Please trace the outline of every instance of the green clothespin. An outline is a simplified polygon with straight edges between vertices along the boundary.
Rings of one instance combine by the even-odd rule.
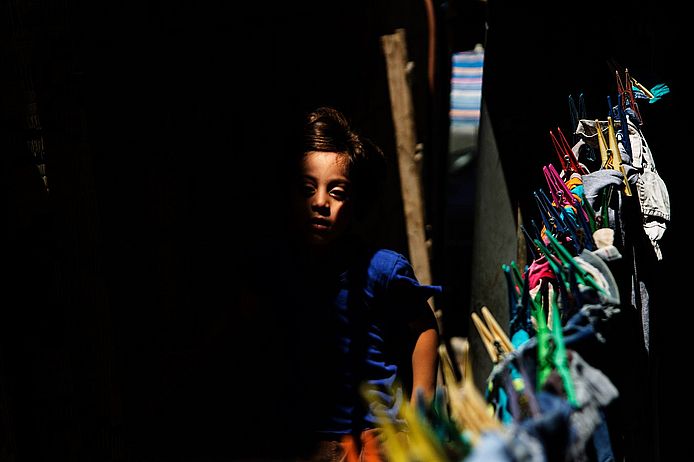
[[[535,239],[534,242],[540,251],[546,258],[550,267],[557,278],[560,284],[567,290],[571,289],[570,288],[564,279],[562,269],[555,260],[555,255],[539,240]],[[551,235],[548,231],[545,235],[549,236]]]
[[[551,336],[540,298],[542,292],[538,292],[534,301],[535,313],[534,311],[537,327],[537,357],[538,361],[537,366],[537,388],[541,388],[544,384],[552,371],[551,346],[550,340]]]
[[[515,280],[516,284],[519,288],[522,296],[522,290],[523,284],[524,284],[522,275],[515,261],[511,261],[510,265],[513,272],[512,274],[515,276]]]
[[[589,286],[605,295],[605,290],[596,283],[592,276],[586,271],[576,262],[571,254],[558,242],[556,238],[547,232],[547,236],[552,246],[564,264],[573,269],[577,276],[578,282],[583,285]],[[570,290],[570,287],[566,288]]]
[[[555,295],[551,300],[551,307],[553,315],[551,336],[553,341],[553,348],[552,361],[557,372],[561,377],[567,397],[567,401],[574,407],[578,407],[578,403],[576,397],[575,387],[571,375],[568,364],[568,359],[565,345],[563,337],[563,328],[560,317]]]
[[[589,219],[589,223],[591,230],[591,232],[595,232],[597,229],[596,220],[596,216],[595,211],[590,203],[587,199],[584,193],[581,196],[582,200],[581,202],[582,206],[586,211]]]
[[[555,275],[560,276],[561,274],[561,270],[554,259],[555,257],[553,253],[538,239],[534,239],[534,243],[540,251],[546,258],[551,268]],[[546,234],[548,235],[551,233],[547,232]]]

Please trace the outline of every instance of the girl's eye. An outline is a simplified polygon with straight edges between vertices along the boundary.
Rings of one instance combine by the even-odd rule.
[[[330,195],[337,199],[342,201],[346,199],[347,197],[347,192],[344,190],[339,188],[335,188],[330,191]]]
[[[302,192],[307,198],[315,193],[315,187],[311,186],[313,185],[302,185]]]

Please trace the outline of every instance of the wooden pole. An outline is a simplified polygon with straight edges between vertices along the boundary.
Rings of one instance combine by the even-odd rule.
[[[385,56],[392,114],[395,131],[398,165],[408,241],[409,256],[416,276],[421,283],[428,285],[432,283],[429,253],[429,244],[426,239],[425,226],[425,217],[420,170],[417,161],[417,147],[412,98],[407,76],[408,70],[408,63],[405,33],[404,29],[397,29],[394,34],[385,35],[381,37],[382,48]],[[434,309],[438,323],[439,333],[442,333],[441,311]],[[434,308],[434,300],[430,304]]]
[[[412,99],[410,89],[407,80],[407,55],[404,29],[399,29],[393,34],[381,36],[382,45],[386,60],[391,106],[396,138],[398,165],[408,240],[408,245],[411,261],[416,275],[423,284],[431,284],[430,265],[425,233],[425,224],[421,182],[418,166],[415,160],[416,148],[416,141]]]

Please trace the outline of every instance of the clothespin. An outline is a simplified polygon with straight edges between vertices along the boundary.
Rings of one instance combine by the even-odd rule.
[[[537,342],[537,388],[541,388],[544,384],[551,373],[552,369],[551,354],[551,348],[549,328],[547,324],[547,320],[542,303],[536,303],[534,316],[537,328],[536,336]],[[538,291],[538,296],[541,294]]]
[[[503,264],[502,268],[507,284],[508,301],[511,312],[511,317],[513,317],[513,313],[518,303],[518,299],[520,295],[520,290],[516,283],[513,281],[513,277],[511,274],[511,269],[509,265]]]
[[[536,250],[531,243],[533,242],[533,238],[528,232],[526,228],[522,225],[520,225],[520,228],[522,232],[525,236],[526,245],[531,255],[533,260],[537,258],[539,256]]]
[[[639,124],[643,124],[643,120],[634,97],[632,88],[631,87],[631,80],[628,69],[625,69],[625,79],[627,86],[623,85],[618,71],[615,71],[618,96],[621,95],[622,99],[621,101],[622,109],[626,110],[627,106],[633,110],[638,120]]]
[[[629,157],[633,158],[631,146],[628,129],[628,117],[621,104],[621,94],[618,97],[619,104],[617,106],[618,119],[620,122],[620,130],[622,137],[622,144]]]
[[[631,84],[644,93],[647,97],[651,99],[655,98],[655,95],[648,89],[640,83],[632,76],[631,79]]]
[[[569,231],[566,225],[563,214],[563,208],[561,208],[562,212],[559,211],[558,207],[555,207],[552,202],[547,196],[543,190],[538,190],[538,196],[542,202],[545,210],[547,214],[554,226],[558,233],[563,235],[568,234]]]
[[[563,147],[564,151],[568,156],[570,160],[574,170],[578,173],[582,174],[587,173],[586,169],[580,164],[578,160],[562,131],[558,126],[557,130],[559,137],[559,142]]]
[[[595,250],[596,246],[593,237],[594,228],[593,223],[589,210],[592,211],[592,207],[588,204],[584,197],[580,204],[580,208],[583,213],[577,213],[579,223],[583,237],[582,242],[587,250]]]
[[[530,296],[529,279],[529,272],[530,268],[526,264],[525,273],[522,283],[522,287],[520,290],[520,298],[515,297],[515,305],[511,306],[510,312],[509,331],[511,342],[516,348],[521,344],[528,340],[533,333],[533,328],[531,319],[531,315],[534,311],[534,307],[530,308],[534,301]]]
[[[523,286],[524,282],[523,277],[515,261],[512,261],[510,265],[511,267],[515,282],[519,289]]]
[[[557,279],[558,283],[559,289],[565,291],[568,286],[564,278],[563,271],[563,267],[564,263],[554,254],[540,241],[536,239],[535,243],[546,258],[551,269]],[[549,236],[550,232],[545,234]]]
[[[602,162],[602,168],[609,168],[620,171],[623,175],[624,191],[625,195],[631,196],[632,194],[625,170],[621,162],[621,154],[618,147],[612,117],[608,116],[607,118],[608,132],[608,139],[606,142],[599,119],[595,119],[595,123],[598,137],[598,141]]]
[[[578,201],[573,194],[552,164],[543,167],[543,172],[552,193],[556,206],[565,208],[569,207],[576,213],[585,213],[579,205]]]
[[[584,285],[589,286],[603,293],[606,293],[604,289],[596,283],[591,274],[585,270],[576,262],[571,254],[557,241],[555,237],[548,233],[547,236],[550,244],[555,251],[557,255],[565,265],[569,267],[577,274],[579,282]]]
[[[430,460],[433,461],[442,461],[447,459],[447,455],[443,446],[443,442],[439,440],[431,427],[424,418],[410,403],[405,402],[401,408],[401,415],[407,423],[408,427],[408,442],[405,447],[409,462]]]
[[[536,199],[540,205],[542,210],[547,214],[548,218],[545,223],[551,223],[554,227],[547,227],[548,232],[552,232],[552,228],[556,230],[558,234],[570,237],[572,243],[578,252],[578,237],[575,232],[575,226],[573,226],[572,219],[568,215],[563,207],[561,209],[561,213],[552,203],[543,191],[539,190],[536,195]]]
[[[575,388],[568,365],[568,359],[563,336],[563,328],[559,314],[556,299],[552,297],[551,304],[551,308],[553,312],[552,320],[553,326],[550,333],[553,343],[552,362],[557,372],[561,378],[564,386],[564,390],[567,396],[567,401],[574,407],[578,406],[576,395]]]
[[[569,97],[569,106],[572,135],[572,140],[574,145],[582,138],[576,132],[579,120],[588,118],[585,106],[585,101],[584,94],[580,93],[578,97],[578,108],[577,108],[573,98],[570,94]],[[595,154],[594,149],[587,144],[583,144],[582,148],[585,158],[591,162],[595,160]]]
[[[486,348],[492,362],[496,364],[503,356],[515,350],[509,338],[495,319],[487,307],[484,306],[480,309],[484,318],[484,323],[477,313],[473,312],[471,316]]]
[[[573,133],[576,128],[581,117],[580,117],[578,109],[572,95],[569,95],[568,98],[569,107],[570,125]],[[578,141],[575,139],[576,135],[574,133],[574,142]]]
[[[556,370],[562,380],[567,397],[567,401],[573,406],[577,406],[575,389],[568,365],[568,360],[563,335],[563,329],[556,302],[556,295],[550,300],[550,309],[552,312],[552,329],[550,330],[547,324],[544,314],[544,310],[541,305],[538,308],[538,313],[536,319],[538,327],[537,340],[537,378],[538,388],[542,387],[553,370]]]
[[[552,230],[557,228],[557,226],[550,211],[547,206],[543,201],[538,191],[533,192],[533,196],[538,207],[540,212],[540,218],[541,218],[545,228],[548,232]]]
[[[440,344],[438,350],[442,366],[445,384],[448,394],[452,420],[472,439],[472,445],[476,444],[483,432],[488,431],[502,430],[504,426],[487,411],[487,404],[484,398],[475,385],[472,377],[469,353],[469,345],[466,339],[462,341],[463,346],[455,345],[452,338],[451,345],[456,353],[456,358],[462,378],[459,382],[456,378],[452,362],[445,344]]]
[[[608,118],[608,135],[609,149],[612,153],[612,158],[613,168],[619,171],[623,174],[624,192],[626,196],[631,196],[632,194],[631,190],[623,164],[622,165],[621,154],[619,148],[612,118]]]
[[[585,193],[583,193],[581,198],[581,202],[582,206],[587,213],[589,229],[592,240],[592,233],[594,233],[597,228],[596,221],[596,216],[595,211],[585,195]]]
[[[657,84],[650,89],[650,90],[640,83],[632,76],[631,78],[632,90],[638,91],[644,97],[641,99],[647,99],[648,103],[652,104],[661,99],[661,97],[668,93],[669,93],[670,89],[666,84],[662,83]],[[635,98],[638,99],[637,96],[639,94],[635,94]]]
[[[558,128],[559,138],[555,136],[552,130],[549,131],[553,146],[556,154],[560,162],[562,169],[566,173],[567,179],[574,172],[582,174],[585,173],[584,168],[579,164],[577,159],[568,144],[560,128]]]

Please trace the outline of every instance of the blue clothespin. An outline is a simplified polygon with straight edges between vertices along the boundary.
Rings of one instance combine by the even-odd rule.
[[[533,195],[540,212],[540,216],[547,232],[549,232],[557,227],[555,225],[551,220],[551,214],[546,208],[539,195],[537,191],[533,193]]]
[[[525,237],[526,245],[531,255],[533,260],[537,259],[538,257],[537,251],[535,249],[532,244],[533,240],[533,237],[531,237],[526,228],[522,225],[520,225],[520,228]]]
[[[628,130],[628,122],[627,115],[622,106],[621,100],[622,96],[618,94],[618,99],[619,103],[617,107],[617,113],[618,117],[615,119],[620,121],[620,128],[622,145],[627,153],[630,159],[633,159],[632,152]]]

